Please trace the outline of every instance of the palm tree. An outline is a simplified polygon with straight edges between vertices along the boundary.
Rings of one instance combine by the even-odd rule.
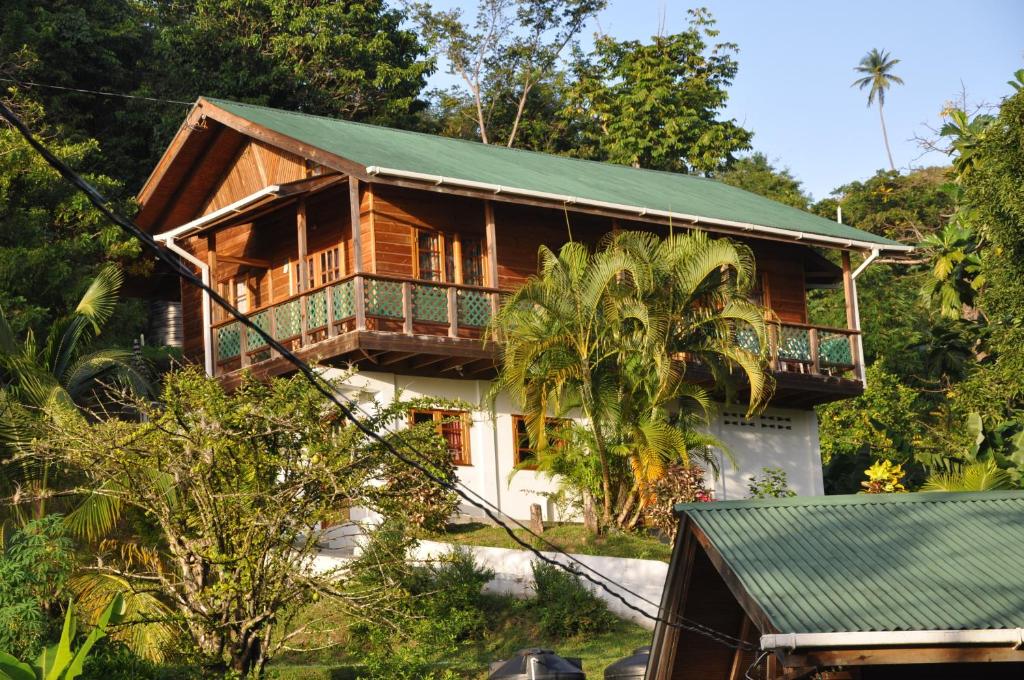
[[[989,460],[950,466],[944,471],[940,470],[931,473],[922,487],[922,491],[964,492],[1001,490],[1012,488],[1012,478],[1006,470],[999,468],[995,461]]]
[[[891,72],[893,68],[900,60],[891,58],[889,52],[872,49],[853,70],[865,75],[853,82],[852,86],[857,86],[862,90],[869,87],[868,108],[872,105],[877,97],[883,138],[891,169],[895,171],[895,167],[888,139],[883,112],[885,93],[893,84],[904,84],[903,80]]]
[[[95,277],[71,314],[55,322],[49,329],[45,342],[40,346],[31,330],[20,342],[15,336],[4,314],[0,308],[0,408],[4,412],[3,424],[0,428],[0,450],[13,449],[21,437],[32,437],[33,419],[58,410],[74,414],[96,402],[103,384],[124,381],[141,394],[149,392],[150,386],[144,375],[131,364],[131,351],[113,348],[90,350],[90,345],[114,311],[123,276],[117,268],[107,267]],[[21,476],[5,475],[14,492],[34,489],[40,499],[35,504],[35,515],[45,514],[44,491],[48,488],[50,469],[33,467],[27,459],[21,467]]]
[[[713,406],[709,388],[684,379],[688,366],[698,362],[708,369],[717,384],[725,384],[729,373],[738,369],[749,381],[751,410],[762,402],[768,390],[768,377],[758,356],[742,348],[736,341],[737,328],[752,328],[764,348],[765,328],[763,310],[748,301],[745,293],[753,279],[753,259],[748,249],[724,239],[710,239],[704,233],[676,234],[664,240],[645,232],[622,232],[606,238],[596,253],[575,242],[564,245],[557,254],[544,246],[539,250],[539,271],[507,299],[493,326],[502,344],[502,367],[491,395],[504,391],[524,410],[530,441],[539,452],[546,448],[545,417],[577,407],[584,419],[590,445],[599,465],[604,526],[611,525],[614,499],[623,499],[618,520],[622,525],[631,505],[670,462],[684,460],[716,442],[695,431],[693,414],[706,420]],[[629,470],[629,480],[614,479],[623,468]]]

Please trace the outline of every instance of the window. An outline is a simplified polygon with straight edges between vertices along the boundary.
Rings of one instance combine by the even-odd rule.
[[[311,290],[338,280],[343,276],[340,247],[336,246],[308,255],[305,268],[306,284],[305,290]],[[296,278],[302,275],[296,270]]]
[[[470,421],[468,412],[462,411],[433,410],[413,410],[410,415],[411,424],[434,423],[437,431],[447,444],[449,452],[455,465],[471,465],[469,438]]]
[[[484,265],[484,246],[481,239],[452,233],[443,233],[420,230],[417,234],[417,247],[416,260],[418,268],[417,278],[422,280],[480,286],[485,286]]]
[[[420,280],[439,281],[444,280],[441,258],[441,233],[420,230],[418,234],[417,245],[417,261]]]
[[[514,443],[514,464],[525,469],[536,469],[536,453],[530,445],[525,415],[513,415]],[[552,431],[568,423],[568,419],[556,418],[546,418],[547,435],[549,439],[549,446],[562,446],[561,442],[554,436]]]

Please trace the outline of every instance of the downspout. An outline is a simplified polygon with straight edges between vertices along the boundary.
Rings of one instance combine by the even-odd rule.
[[[204,332],[204,365],[207,375],[212,377],[214,373],[212,316],[211,301],[207,290],[202,290],[202,316]],[[156,236],[155,240],[159,241],[167,248],[199,269],[204,286],[208,288],[211,286],[209,265],[177,245],[174,240],[174,234],[167,233]]]
[[[856,280],[861,273],[880,256],[880,249],[873,249],[868,256],[851,274],[851,285],[853,301],[854,325],[857,332],[857,339],[858,355],[860,359],[860,378],[865,390],[867,387],[866,372],[866,368],[863,345],[863,337],[861,331],[861,322],[859,308],[859,303]]]

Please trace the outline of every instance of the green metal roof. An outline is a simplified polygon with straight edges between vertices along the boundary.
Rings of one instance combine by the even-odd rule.
[[[729,501],[676,506],[676,511],[690,517],[708,536],[750,595],[758,602],[780,633],[1024,628],[1024,589],[1021,578],[1024,561],[1024,492],[987,492],[983,493],[929,493],[811,497],[763,501]]]
[[[904,248],[896,242],[713,180],[688,175],[642,169],[509,148],[304,114],[210,98],[205,101],[251,122],[359,164],[574,197],[635,207],[689,214],[715,220],[726,220],[839,239],[858,241],[881,247]]]

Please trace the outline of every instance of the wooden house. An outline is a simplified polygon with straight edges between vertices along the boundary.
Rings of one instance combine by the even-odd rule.
[[[1024,491],[999,492],[886,494],[703,503],[677,506],[680,523],[660,610],[661,619],[686,626],[657,624],[646,680],[832,679],[837,680],[1024,678],[1024,591],[1019,586],[1019,571],[1024,559]],[[697,628],[713,631],[717,638],[693,631]]]
[[[777,385],[771,409],[751,421],[727,408],[713,425],[713,433],[732,445],[742,464],[715,481],[719,498],[743,493],[746,476],[769,464],[783,468],[802,493],[821,493],[820,463],[813,405],[860,394],[864,388],[853,254],[868,255],[863,266],[880,253],[907,250],[897,243],[710,180],[510,149],[212,99],[199,99],[139,195],[139,222],[267,331],[305,359],[327,365],[359,365],[356,392],[386,400],[395,390],[463,399],[481,407],[465,414],[463,427],[444,426],[463,478],[511,514],[520,517],[550,484],[527,471],[507,483],[508,472],[527,452],[513,405],[502,402],[493,418],[480,402],[495,371],[496,349],[481,338],[504,293],[535,272],[539,244],[556,248],[570,239],[595,243],[611,229],[700,229],[741,240],[754,250],[759,274],[758,299],[771,310],[771,354]],[[185,354],[231,386],[245,369],[263,377],[290,371],[290,365],[189,286],[166,292],[181,300]],[[808,324],[807,291],[818,286],[844,289],[848,322],[838,329]],[[822,253],[837,250],[840,267]]]

